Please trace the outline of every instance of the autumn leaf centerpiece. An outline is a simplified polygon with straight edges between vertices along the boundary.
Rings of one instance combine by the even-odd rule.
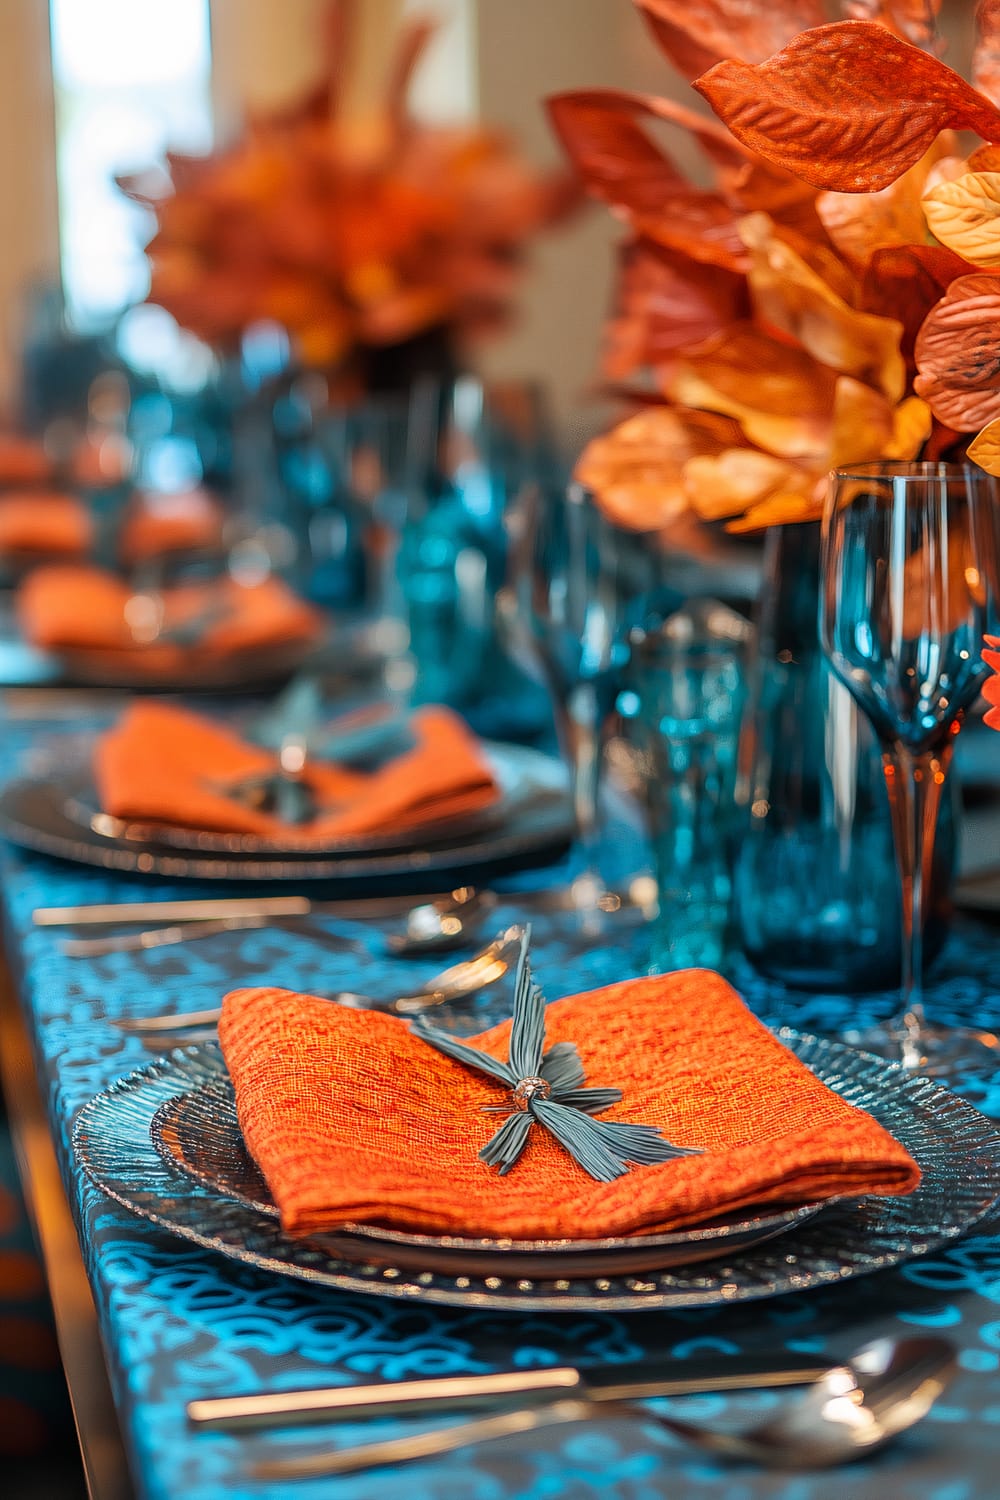
[[[602,368],[608,381],[636,403],[636,412],[586,447],[576,472],[614,520],[637,529],[666,531],[691,515],[741,532],[820,517],[828,470],[874,460],[969,456],[995,474],[1000,466],[1000,107],[1000,0],[981,0],[971,84],[944,63],[936,22],[940,0],[847,0],[833,21],[821,0],[634,0],[668,59],[712,106],[718,121],[669,99],[608,89],[574,91],[548,100],[554,127],[588,192],[608,204],[625,226],[613,314],[609,320]],[[708,178],[696,183],[683,174],[657,138],[663,122],[695,138]],[[965,158],[956,131],[973,132],[985,143]]]

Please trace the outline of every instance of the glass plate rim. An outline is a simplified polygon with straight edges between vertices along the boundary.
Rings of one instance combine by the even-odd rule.
[[[777,1230],[793,1226],[840,1200],[830,1199],[821,1203],[811,1202],[749,1215],[745,1218],[712,1221],[673,1232],[610,1237],[595,1240],[573,1239],[537,1239],[533,1240],[452,1235],[430,1236],[357,1223],[346,1223],[336,1231],[382,1243],[432,1250],[439,1247],[460,1251],[534,1255],[549,1252],[590,1254],[647,1247],[669,1248],[687,1244],[708,1243],[757,1231]],[[167,1108],[178,1099],[189,1098],[210,1086],[207,1081],[193,1090],[181,1092],[159,1106],[150,1122],[152,1142],[164,1164],[219,1194],[231,1197],[249,1210],[277,1217],[276,1207],[267,1207],[226,1191],[215,1179],[172,1155],[157,1129]],[[200,1060],[208,1058],[221,1064],[217,1076],[228,1081],[218,1042],[209,1042],[175,1050],[171,1055],[183,1070],[184,1061],[197,1051]]]
[[[852,1103],[867,1093],[868,1107],[883,1120],[890,1114],[905,1136],[933,1124],[932,1140],[939,1155],[943,1136],[945,1164],[919,1151],[925,1181],[909,1198],[861,1198],[846,1215],[836,1209],[737,1255],[693,1266],[686,1277],[672,1271],[647,1274],[523,1279],[423,1272],[414,1277],[396,1267],[339,1262],[313,1245],[284,1238],[275,1222],[215,1196],[162,1164],[130,1089],[137,1073],[149,1078],[171,1062],[169,1055],[119,1079],[94,1096],[79,1113],[73,1128],[74,1152],[86,1176],[102,1192],[133,1213],[190,1242],[260,1270],[364,1294],[507,1311],[672,1310],[718,1306],[837,1284],[901,1264],[948,1243],[983,1219],[1000,1200],[1000,1132],[993,1121],[929,1079],[842,1044],[781,1027],[774,1033],[826,1082]],[[110,1103],[116,1129],[134,1132],[127,1142],[133,1164],[107,1163],[107,1143],[90,1132]],[[136,1153],[146,1152],[145,1168],[170,1180],[173,1197],[128,1183]],[[925,1196],[936,1204],[943,1189],[951,1210],[945,1223],[937,1208],[920,1202]],[[178,1218],[177,1204],[195,1220],[187,1224]],[[255,1237],[264,1243],[260,1250],[247,1243]],[[186,1188],[181,1199],[175,1194],[178,1181]],[[881,1088],[873,1102],[871,1091],[876,1082]]]

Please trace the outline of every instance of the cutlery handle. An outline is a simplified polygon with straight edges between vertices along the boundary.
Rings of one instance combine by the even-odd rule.
[[[159,928],[100,937],[63,939],[60,944],[61,953],[71,957],[98,957],[110,954],[144,951],[238,930],[252,930],[269,924],[274,918],[266,916],[234,916],[213,920],[195,920]]]
[[[307,915],[314,909],[309,898],[298,896],[273,897],[232,897],[154,902],[111,903],[64,907],[36,908],[31,916],[36,926],[79,925],[108,925],[220,919],[232,916],[286,916]]]
[[[437,1377],[383,1384],[260,1393],[239,1397],[197,1399],[188,1404],[187,1413],[192,1424],[208,1428],[272,1427],[367,1417],[413,1415],[505,1404],[584,1396],[595,1405],[650,1398],[803,1385],[814,1382],[827,1374],[830,1366],[813,1362],[809,1357],[784,1352],[780,1366],[766,1357],[728,1356],[724,1359],[630,1362],[617,1373],[613,1367],[588,1374],[571,1366],[540,1370],[507,1370],[484,1375]]]
[[[195,1399],[187,1405],[188,1420],[201,1428],[232,1428],[259,1427],[378,1416],[433,1413],[437,1411],[488,1405],[513,1399],[547,1401],[556,1396],[578,1393],[584,1388],[581,1373],[571,1366],[548,1369],[407,1381],[392,1385],[332,1387],[313,1390],[265,1393],[240,1397]]]
[[[447,1428],[335,1451],[257,1462],[250,1467],[253,1477],[263,1479],[286,1479],[342,1475],[449,1453],[468,1446],[525,1433],[544,1427],[587,1420],[601,1410],[584,1400],[564,1400],[541,1406],[509,1411]]]

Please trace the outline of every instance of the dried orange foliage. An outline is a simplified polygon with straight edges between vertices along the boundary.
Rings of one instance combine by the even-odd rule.
[[[618,522],[638,528],[662,529],[693,516],[742,531],[819,516],[829,467],[881,459],[939,458],[967,448],[981,466],[1000,474],[1000,113],[985,82],[990,58],[1000,59],[1000,0],[983,0],[978,9],[977,90],[939,60],[938,0],[848,0],[840,9],[849,19],[793,33],[795,23],[826,19],[821,7],[748,0],[636,0],[668,57],[684,72],[699,54],[713,65],[696,83],[733,134],[723,140],[703,122],[689,124],[682,106],[607,90],[563,95],[551,103],[556,127],[585,187],[612,207],[627,229],[616,307],[609,328],[605,370],[653,405],[590,445],[577,471]],[[715,178],[712,187],[690,185],[656,139],[657,120],[690,128]],[[952,131],[976,130],[986,143],[962,160]]]
[[[747,5],[745,0],[635,0],[669,60],[687,77],[691,78],[723,59],[734,56],[750,61],[760,61],[768,57],[799,31],[822,23],[825,18],[823,0],[773,0],[767,5]]]
[[[391,346],[435,329],[456,337],[492,328],[505,320],[511,306],[522,249],[529,237],[564,214],[576,195],[565,174],[541,174],[527,165],[503,136],[474,126],[430,127],[415,122],[405,110],[406,83],[431,29],[418,22],[401,35],[381,115],[361,128],[341,115],[340,86],[351,6],[347,2],[332,9],[329,78],[292,108],[253,119],[241,141],[206,158],[168,157],[166,170],[122,179],[124,192],[154,212],[157,229],[147,248],[151,271],[150,299],[166,307],[180,323],[216,346],[230,346],[258,320],[274,320],[286,326],[305,361],[332,365],[367,347]]]
[[[971,129],[988,141],[1000,139],[1000,110],[939,60],[891,35],[880,24],[849,20],[804,32],[766,62],[756,66],[735,60],[719,63],[694,83],[741,143],[818,187],[843,192],[871,192],[886,187],[923,156],[944,128]]]

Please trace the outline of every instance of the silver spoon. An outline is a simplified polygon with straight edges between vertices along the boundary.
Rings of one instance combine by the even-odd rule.
[[[411,956],[421,952],[441,952],[460,946],[478,933],[487,916],[496,905],[497,897],[493,891],[464,885],[442,897],[414,906],[407,916],[403,930],[389,935],[385,938],[386,948],[396,956]]]
[[[597,1417],[630,1417],[657,1426],[713,1456],[793,1469],[827,1467],[868,1454],[921,1419],[948,1384],[956,1369],[956,1350],[948,1341],[933,1336],[900,1339],[882,1338],[862,1348],[848,1363],[831,1368],[808,1391],[761,1424],[733,1434],[705,1428],[676,1418],[656,1415],[634,1402],[559,1401],[546,1406],[510,1411],[452,1427],[333,1452],[257,1462],[251,1469],[255,1478],[280,1479],[333,1476],[447,1453],[469,1446],[526,1433],[548,1426],[591,1420]]]
[[[428,981],[426,987],[415,994],[383,1000],[348,991],[340,991],[326,997],[332,1002],[349,1008],[382,1010],[400,1014],[416,1014],[456,999],[476,993],[504,975],[520,942],[522,929],[516,925],[506,929],[476,954],[445,969]],[[121,1031],[145,1036],[185,1033],[216,1025],[221,1015],[220,1007],[198,1011],[177,1012],[144,1017],[113,1018],[111,1024]]]

